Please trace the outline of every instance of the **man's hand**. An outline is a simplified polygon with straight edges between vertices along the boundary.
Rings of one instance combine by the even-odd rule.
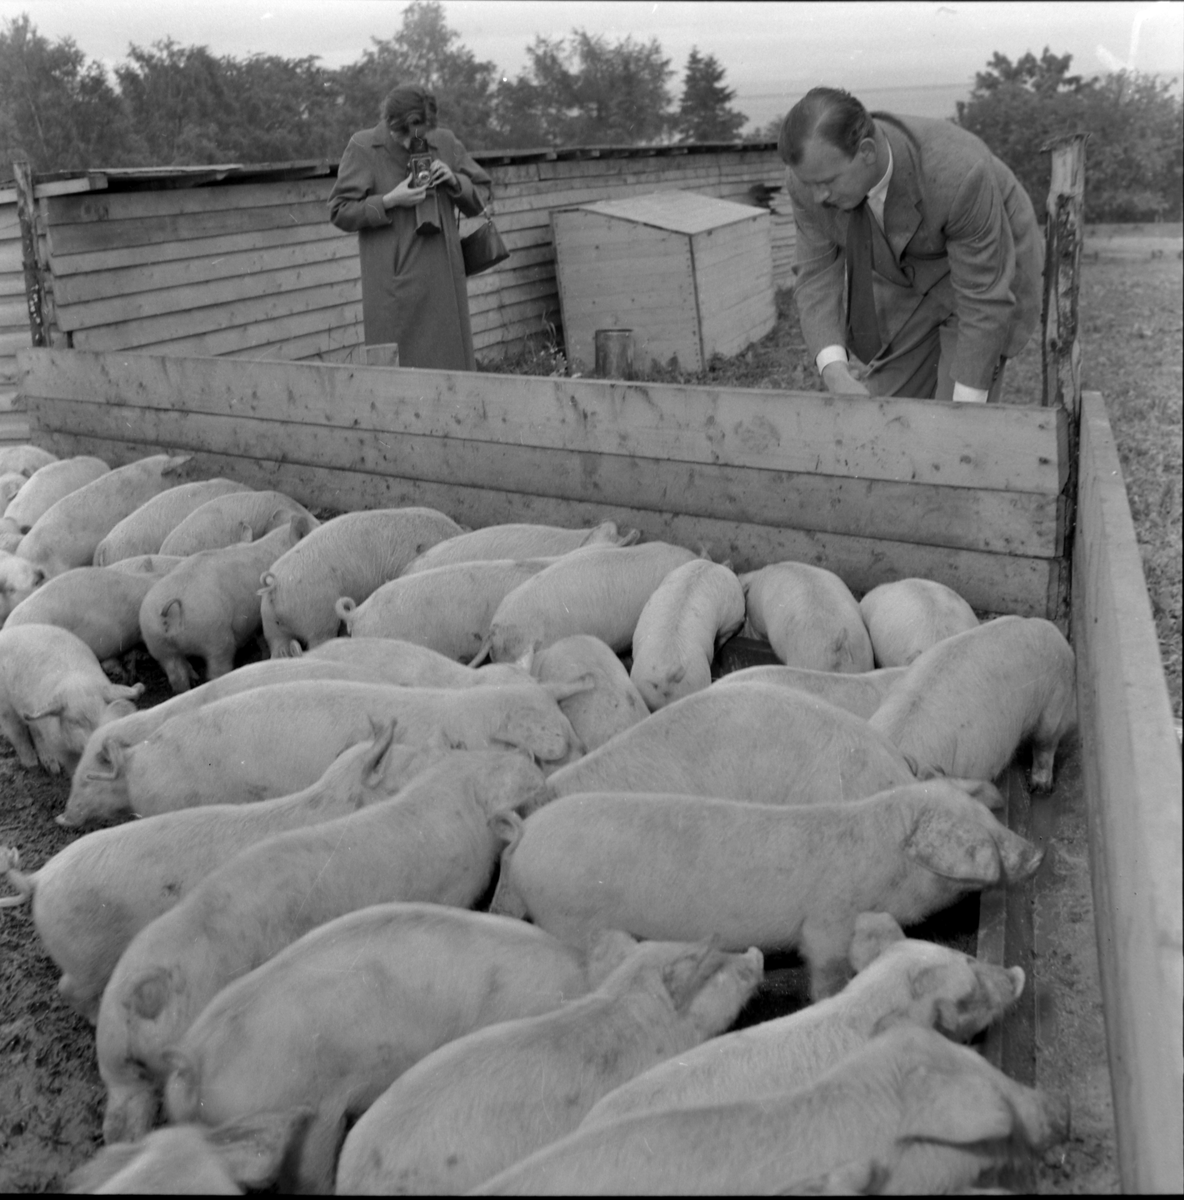
[[[431,179],[430,186],[443,186],[453,190],[459,189],[459,183],[450,167],[441,160],[436,159],[431,162]]]
[[[857,362],[840,362],[829,363],[822,371],[822,378],[827,391],[833,394],[871,396],[870,391],[859,377],[867,369]]]
[[[382,201],[385,208],[389,209],[397,207],[413,207],[426,196],[427,187],[415,187],[410,184],[410,176],[403,180],[393,189],[382,197]]]

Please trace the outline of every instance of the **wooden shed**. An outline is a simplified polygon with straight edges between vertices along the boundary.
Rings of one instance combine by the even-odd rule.
[[[566,351],[570,362],[589,368],[594,362],[594,340],[597,329],[632,329],[635,361],[639,366],[676,359],[685,370],[701,370],[714,354],[733,355],[771,330],[776,318],[770,238],[771,215],[764,209],[687,191],[664,191],[552,211],[552,222]]]

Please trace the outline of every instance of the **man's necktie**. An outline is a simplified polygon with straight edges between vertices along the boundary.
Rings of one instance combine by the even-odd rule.
[[[855,354],[865,364],[870,363],[881,350],[881,340],[874,299],[872,269],[872,215],[865,200],[850,213],[848,225],[846,251],[848,273],[849,325]]]

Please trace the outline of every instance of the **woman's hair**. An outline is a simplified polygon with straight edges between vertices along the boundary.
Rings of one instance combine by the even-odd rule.
[[[418,85],[398,85],[385,96],[380,107],[380,119],[395,129],[410,132],[414,125],[433,130],[437,125],[438,108],[435,96]]]
[[[793,106],[783,121],[778,142],[778,155],[792,167],[800,162],[807,141],[814,137],[819,137],[845,153],[849,158],[854,156],[863,138],[875,137],[875,127],[871,116],[859,100],[843,89],[818,87],[811,90]]]

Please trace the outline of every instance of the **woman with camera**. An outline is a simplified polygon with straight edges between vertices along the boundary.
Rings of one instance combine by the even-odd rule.
[[[400,366],[464,370],[476,369],[456,211],[476,217],[490,198],[490,179],[448,129],[438,128],[435,97],[418,86],[398,86],[383,99],[379,125],[353,135],[341,159],[329,202],[331,222],[342,230],[359,233],[365,344],[397,343]]]

